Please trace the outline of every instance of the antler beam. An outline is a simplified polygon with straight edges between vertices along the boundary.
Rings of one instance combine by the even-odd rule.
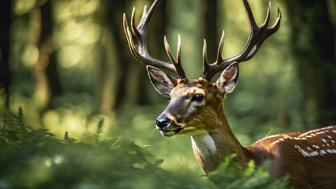
[[[223,43],[224,37],[224,31],[223,31],[220,42],[218,48],[216,61],[212,65],[207,62],[207,57],[206,41],[204,42],[203,53],[203,75],[204,79],[210,81],[213,76],[219,72],[223,70],[233,63],[238,63],[242,62],[247,61],[253,57],[257,52],[265,40],[277,31],[280,27],[281,15],[280,9],[278,7],[278,16],[274,25],[269,27],[270,16],[271,6],[271,2],[269,2],[266,17],[264,23],[260,26],[257,25],[251,9],[249,4],[247,0],[243,0],[244,7],[247,13],[250,25],[250,33],[247,41],[242,51],[238,54],[230,58],[224,59],[222,57],[222,52],[224,41]]]
[[[145,64],[169,71],[170,72],[175,72],[178,76],[179,79],[183,79],[187,77],[186,76],[181,63],[181,39],[179,35],[178,37],[177,54],[177,58],[175,59],[172,54],[170,46],[167,41],[166,37],[164,37],[164,41],[165,49],[171,63],[166,62],[153,58],[150,54],[147,46],[148,44],[148,30],[151,18],[160,1],[161,0],[155,0],[152,5],[148,12],[146,5],[143,12],[142,17],[137,27],[135,21],[135,8],[133,8],[131,19],[131,26],[130,28],[128,22],[125,12],[123,15],[123,24],[124,32],[126,36],[129,48],[133,56],[141,62]]]

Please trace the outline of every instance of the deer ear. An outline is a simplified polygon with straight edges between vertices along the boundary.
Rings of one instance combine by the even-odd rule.
[[[164,72],[159,69],[152,66],[147,66],[147,69],[148,75],[152,84],[157,92],[163,96],[165,97],[169,97],[170,95],[170,91],[174,88],[176,84],[176,80],[171,77]]]
[[[216,82],[216,86],[217,86],[221,93],[229,93],[233,92],[234,89],[238,79],[239,72],[239,68],[237,63],[233,63],[235,64],[232,64],[224,70]]]

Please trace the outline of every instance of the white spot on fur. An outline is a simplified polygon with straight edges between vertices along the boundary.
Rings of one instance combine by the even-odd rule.
[[[331,132],[331,129],[335,128],[335,126],[328,126],[330,127],[326,127],[313,130],[306,132],[300,135],[299,137],[301,137],[309,135],[313,136],[323,134],[327,132]],[[336,130],[332,130],[332,132],[336,133]]]
[[[323,156],[327,154],[328,153],[324,150],[320,150],[320,155]]]
[[[274,145],[280,142],[286,141],[284,140],[286,139],[282,138],[280,139],[279,139],[273,142],[271,145]]]
[[[320,147],[316,145],[313,145],[314,148],[319,149]]]
[[[316,151],[308,152],[302,149],[299,145],[297,145],[293,146],[297,149],[298,149],[299,152],[305,157],[311,157],[319,155],[320,154]]]
[[[302,156],[307,157],[324,156],[330,154],[336,154],[336,149],[322,149],[318,151],[313,151],[309,152],[304,150],[298,145],[294,145],[294,148],[298,150],[302,155]],[[308,146],[307,150],[309,148]]]
[[[314,151],[310,153],[311,157],[316,156],[318,156],[318,152],[316,151]]]
[[[258,140],[259,141],[254,142],[257,143],[264,140],[269,139],[276,137],[278,137],[282,134],[278,134],[274,135],[271,135]],[[275,140],[275,142],[276,142],[276,141]]]
[[[296,144],[294,146],[295,150],[296,149],[305,157],[326,156],[330,154],[336,154],[336,149],[333,149],[336,143],[336,141],[333,135],[336,133],[335,126],[332,126],[328,127],[312,130],[301,134],[301,135],[293,137],[285,134],[281,135],[282,136],[276,135],[272,136],[272,137],[276,136],[280,138],[275,141],[270,145],[274,145],[280,142],[282,142],[286,140],[290,140],[288,142]],[[322,142],[314,141],[316,140],[320,140]],[[306,145],[312,145],[308,147]]]
[[[326,151],[331,154],[336,154],[336,149],[327,149]]]

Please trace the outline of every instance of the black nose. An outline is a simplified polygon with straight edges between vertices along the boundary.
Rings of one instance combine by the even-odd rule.
[[[156,124],[159,128],[163,128],[169,125],[171,121],[167,116],[162,115],[160,116],[156,119]]]

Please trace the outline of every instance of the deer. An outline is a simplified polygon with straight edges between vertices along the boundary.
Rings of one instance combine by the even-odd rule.
[[[151,55],[148,48],[148,30],[153,13],[159,4],[160,0],[155,0],[149,9],[145,6],[143,13],[137,26],[134,7],[129,21],[124,12],[123,17],[123,27],[129,49],[132,55],[141,63],[145,64],[150,81],[160,95],[169,99],[168,105],[156,119],[156,128],[162,136],[169,137],[176,135],[190,135],[194,154],[202,170],[207,174],[217,169],[220,164],[228,155],[235,154],[236,160],[244,167],[251,159],[259,165],[266,161],[272,161],[268,168],[271,174],[276,177],[280,177],[288,175],[290,184],[298,189],[327,189],[336,188],[336,125],[303,132],[292,132],[282,133],[265,137],[246,147],[242,146],[231,129],[224,112],[224,100],[228,94],[232,93],[237,83],[239,74],[239,63],[245,62],[251,59],[262,46],[263,42],[279,30],[281,19],[281,12],[279,8],[275,23],[270,27],[271,2],[268,6],[265,20],[261,26],[257,25],[248,0],[242,0],[249,21],[250,31],[246,44],[238,54],[229,58],[223,58],[222,54],[224,43],[224,30],[221,36],[219,43],[215,62],[209,63],[207,55],[207,42],[204,38],[202,58],[203,66],[202,76],[197,79],[188,79],[181,63],[181,38],[178,34],[176,57],[174,57],[170,45],[164,35],[164,47],[169,61],[158,60]],[[216,75],[216,81],[213,80]]]

